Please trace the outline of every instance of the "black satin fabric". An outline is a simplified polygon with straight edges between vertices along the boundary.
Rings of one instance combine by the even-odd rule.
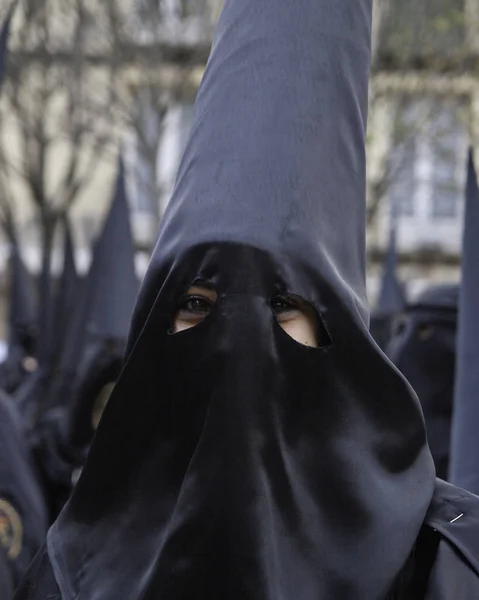
[[[376,598],[384,600],[410,554],[429,505],[434,479],[419,409],[409,387],[375,348],[363,323],[354,320],[331,289],[293,263],[287,268],[261,250],[223,244],[191,249],[166,278],[152,314],[135,347],[105,415],[86,468],[74,496],[49,535],[49,552],[64,598],[114,598],[121,589],[122,598]],[[331,346],[317,349],[300,346],[277,325],[268,303],[273,295],[292,291],[315,304],[332,339]],[[212,315],[201,325],[176,335],[168,334],[179,296],[197,280],[214,286],[220,296]],[[161,364],[161,385],[155,381]]]
[[[419,404],[408,383],[379,350],[369,334],[365,280],[365,142],[372,0],[226,0],[196,105],[192,131],[180,167],[174,193],[160,226],[158,241],[136,308],[129,339],[128,359],[103,417],[79,484],[48,536],[48,553],[63,600],[278,600],[388,600],[411,554],[434,492],[435,476]],[[274,295],[296,294],[315,307],[323,332],[321,348],[304,347],[289,337],[276,322],[269,304]],[[219,296],[209,317],[195,328],[173,335],[169,333],[182,297],[194,282],[213,286]]]
[[[387,349],[387,354],[408,380],[418,395],[425,417],[429,446],[435,462],[437,475],[445,480],[448,476],[455,373],[458,285],[434,286],[427,290],[417,299],[416,303],[409,306],[397,322],[395,334]]]
[[[479,596],[479,503],[477,497],[437,479],[433,498],[413,551],[405,567],[389,600],[451,600],[475,598]],[[60,594],[46,550],[44,547],[32,563],[22,584],[17,590],[14,600],[60,600]]]

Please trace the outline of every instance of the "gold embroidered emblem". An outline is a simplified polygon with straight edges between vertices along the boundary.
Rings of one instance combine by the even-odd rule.
[[[23,533],[23,527],[21,519],[18,513],[12,505],[4,499],[0,498],[0,544],[4,549],[8,559],[15,560],[21,552]]]

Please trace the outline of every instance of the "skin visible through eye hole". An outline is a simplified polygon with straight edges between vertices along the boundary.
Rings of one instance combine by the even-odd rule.
[[[272,299],[271,308],[279,324],[286,333],[297,342],[306,346],[319,347],[317,316],[314,308],[302,299],[296,296],[279,297],[279,296]],[[179,308],[175,316],[172,332],[174,334],[195,327],[208,317],[217,299],[217,294],[215,290],[201,286],[191,286],[181,301]]]

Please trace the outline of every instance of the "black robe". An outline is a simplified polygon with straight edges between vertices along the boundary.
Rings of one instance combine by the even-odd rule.
[[[437,480],[435,493],[424,526],[421,531],[412,565],[413,570],[405,580],[405,590],[400,590],[398,598],[406,597],[410,600],[472,600],[479,597],[479,498],[441,480]],[[47,551],[44,546],[32,563],[26,577],[14,596],[14,600],[60,600],[61,596],[53,574]]]

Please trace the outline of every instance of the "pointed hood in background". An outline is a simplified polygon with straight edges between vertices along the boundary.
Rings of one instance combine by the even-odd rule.
[[[75,371],[89,341],[102,339],[107,340],[126,340],[131,316],[139,285],[135,272],[135,251],[130,222],[129,207],[125,189],[125,173],[122,160],[120,158],[112,201],[101,231],[92,249],[92,259],[89,271],[81,286],[63,349],[60,369],[68,374]]]
[[[393,221],[391,225],[388,246],[385,258],[378,300],[374,311],[371,318],[370,331],[375,340],[384,351],[392,338],[396,317],[406,308],[406,297],[404,289],[397,275],[397,246],[396,242],[397,228],[397,218],[393,214]]]
[[[68,327],[74,312],[80,286],[80,282],[77,272],[75,258],[75,253],[69,221],[66,217],[64,221],[63,265],[62,272],[60,276],[54,300],[52,303],[52,314],[50,320],[50,326],[51,338],[49,346],[49,362],[56,365],[61,355],[61,351],[67,337]]]
[[[53,383],[52,377],[56,376],[58,366],[62,359],[63,348],[68,338],[68,327],[75,315],[75,308],[80,287],[76,272],[74,253],[69,225],[65,219],[64,226],[63,269],[57,283],[50,279],[50,274],[42,273],[40,277],[40,293],[48,294],[48,298],[44,295],[44,308],[48,311],[43,328],[40,332],[37,347],[38,369],[35,374],[26,381],[16,393],[17,404],[28,429],[34,429],[38,419],[45,408],[49,406],[51,400],[50,396]]]
[[[396,225],[393,225],[390,230],[389,241],[384,266],[379,297],[376,308],[376,312],[382,315],[395,315],[402,311],[406,305],[406,296],[403,287],[398,278],[397,271],[397,245],[396,241],[397,237]]]
[[[126,340],[134,305],[138,292],[139,284],[135,270],[135,250],[130,221],[130,213],[125,184],[125,171],[122,159],[120,157],[113,199],[110,210],[95,248],[91,270],[92,282],[91,292],[93,296],[91,304],[91,312],[88,323],[89,331],[96,336],[106,339],[113,339]]]
[[[35,303],[34,285],[31,275],[27,270],[21,256],[19,246],[15,236],[12,240],[10,262],[9,326],[8,325],[9,332],[8,337],[10,350],[20,346],[29,354],[33,354],[33,342],[36,334],[37,324],[37,313]]]
[[[459,298],[459,309],[456,358],[456,376],[451,440],[450,481],[474,493],[479,494],[479,324],[479,192],[472,148],[469,153],[467,169],[466,200],[462,255],[462,275]]]
[[[429,287],[410,303],[402,313],[386,351],[387,355],[405,376],[419,397],[425,418],[429,445],[435,462],[438,478],[447,479],[450,453],[450,442],[454,389],[458,306],[459,288],[457,284],[443,284]]]

